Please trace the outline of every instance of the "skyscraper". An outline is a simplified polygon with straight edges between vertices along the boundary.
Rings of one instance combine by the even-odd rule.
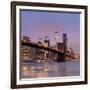
[[[67,49],[67,34],[65,33],[63,33],[63,39],[64,49],[64,53],[66,53]]]
[[[50,47],[50,41],[48,37],[49,36],[45,36],[44,45],[46,47]]]

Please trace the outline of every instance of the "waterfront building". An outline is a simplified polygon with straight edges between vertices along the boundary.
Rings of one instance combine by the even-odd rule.
[[[64,49],[64,53],[68,52],[67,51],[67,43],[68,39],[67,38],[67,34],[65,33],[63,33],[63,41]]]
[[[22,42],[30,43],[31,41],[29,37],[25,36],[21,37],[21,39]]]
[[[56,30],[55,34],[54,39],[55,37],[56,44],[60,42],[60,37],[58,36],[60,36],[58,32]]]
[[[50,47],[50,41],[48,37],[49,36],[45,36],[44,45],[44,47]]]
[[[43,41],[42,38],[39,38],[38,43],[38,45],[42,46],[43,45]]]
[[[30,60],[31,55],[30,51],[30,47],[28,46],[21,45],[21,59],[22,61],[26,61]],[[29,37],[25,36],[23,36],[21,42],[22,44],[22,42],[29,43],[31,42]]]
[[[64,52],[64,43],[57,43],[57,49],[63,52]]]

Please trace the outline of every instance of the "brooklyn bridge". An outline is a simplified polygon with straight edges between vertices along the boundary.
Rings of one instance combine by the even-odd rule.
[[[55,60],[59,62],[62,61],[62,62],[66,61],[66,57],[70,59],[75,59],[75,57],[69,53],[66,53],[62,51],[55,49],[47,47],[41,46],[40,46],[37,44],[32,43],[28,43],[22,42],[22,45],[34,48],[40,50],[45,50],[49,52],[49,51],[54,53],[57,54],[57,60]],[[44,58],[43,57],[43,59],[44,59]]]
[[[68,51],[67,48],[67,38],[66,34],[63,34],[63,42],[62,43],[58,42],[57,44],[57,48],[51,47],[50,45],[50,41],[49,41],[47,36],[46,35],[45,40],[43,46],[42,43],[41,38],[38,43],[31,42],[29,38],[25,36],[25,38],[24,36],[21,42],[21,55],[22,61],[26,61],[24,62],[28,61],[32,62],[30,61],[34,61],[39,62],[37,61],[43,62],[48,61],[52,62],[53,61],[60,62],[64,62],[72,60],[77,59],[73,53]]]

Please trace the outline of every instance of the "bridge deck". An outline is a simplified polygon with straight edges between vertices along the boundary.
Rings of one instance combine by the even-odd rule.
[[[20,44],[27,46],[33,47],[46,50],[54,52],[58,54],[65,54],[64,52],[59,50],[48,47],[41,46],[37,44],[33,43],[29,43],[23,42]],[[67,54],[66,52],[66,56],[73,57],[73,56],[68,53]]]

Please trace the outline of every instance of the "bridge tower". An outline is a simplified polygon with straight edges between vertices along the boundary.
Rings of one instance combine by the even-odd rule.
[[[66,57],[67,47],[67,34],[65,33],[63,33],[63,42],[58,42],[57,45],[57,49],[65,53],[61,54],[58,54],[57,59],[58,62],[65,62],[66,61]]]

